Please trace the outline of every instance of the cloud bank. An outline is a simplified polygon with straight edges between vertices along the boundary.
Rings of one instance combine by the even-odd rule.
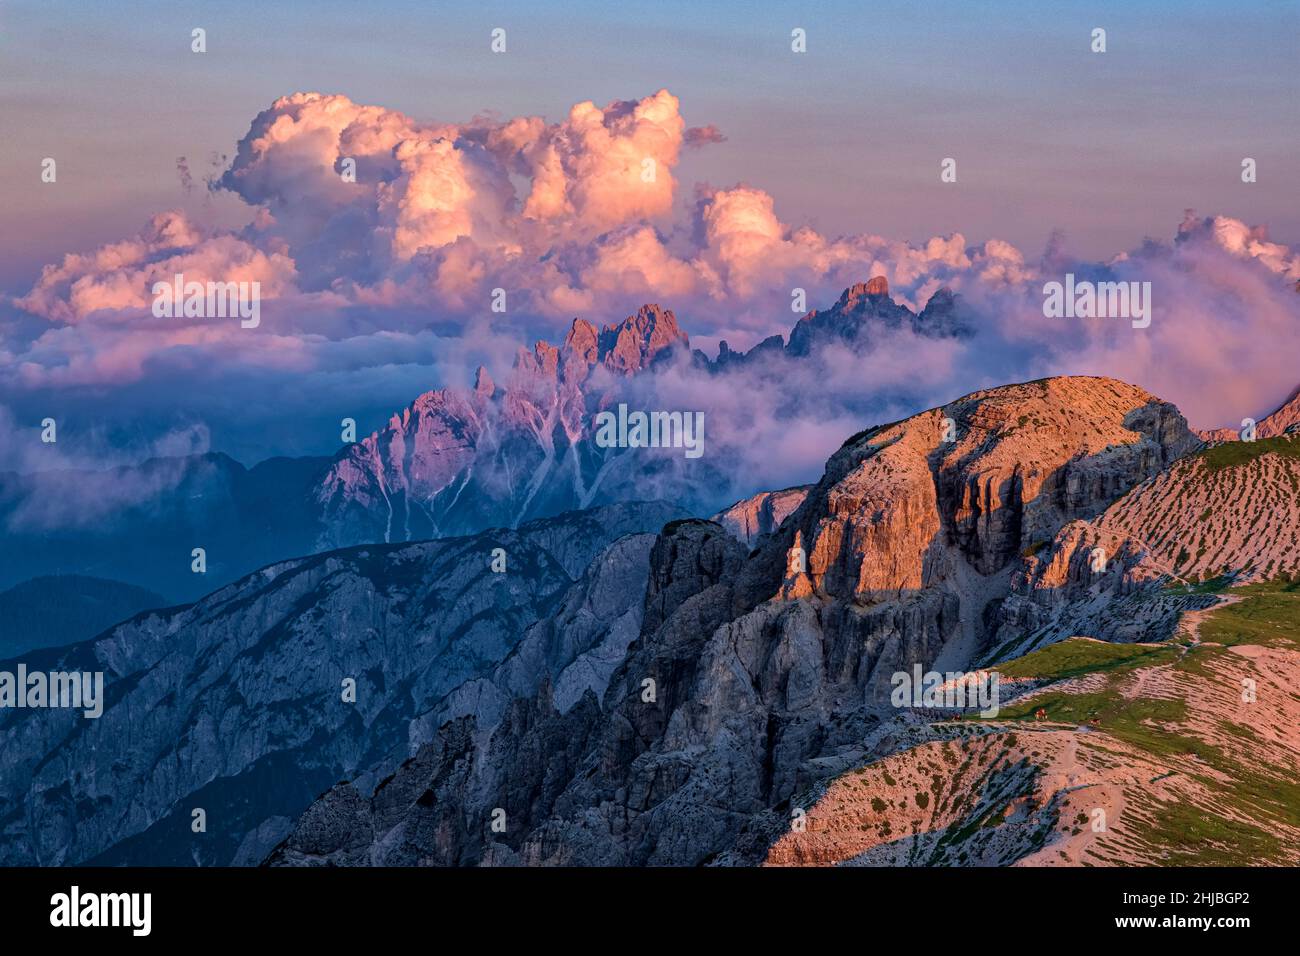
[[[831,237],[781,218],[775,198],[753,184],[685,189],[674,174],[683,150],[725,140],[717,125],[686,126],[677,97],[662,89],[641,99],[578,103],[557,123],[534,116],[435,124],[336,95],[295,92],[258,114],[213,187],[237,195],[249,208],[249,224],[238,231],[207,230],[176,211],[159,212],[135,236],[49,264],[31,290],[7,304],[17,319],[0,332],[0,402],[91,400],[130,392],[173,400],[212,424],[216,437],[238,429],[240,409],[228,400],[230,390],[275,398],[254,420],[347,410],[343,403],[392,402],[398,387],[456,384],[461,361],[482,360],[499,376],[520,339],[540,333],[557,340],[576,315],[598,323],[617,321],[647,301],[673,307],[697,345],[745,347],[792,326],[794,290],[803,290],[808,308],[825,307],[852,283],[884,275],[896,299],[919,311],[941,286],[958,292],[977,332],[959,343],[890,334],[875,342],[868,357],[823,355],[809,381],[788,370],[792,385],[818,394],[800,420],[812,454],[860,425],[863,410],[946,400],[972,388],[1056,373],[1106,374],[1128,379],[1180,404],[1197,426],[1227,424],[1264,412],[1297,385],[1296,347],[1300,342],[1300,254],[1233,217],[1188,215],[1167,240],[1147,239],[1103,262],[1076,262],[1057,240],[1033,255],[997,239],[970,243],[960,232],[915,244],[868,233]],[[1045,319],[1041,286],[1068,272],[1087,278],[1152,282],[1153,323],[1136,331],[1125,321]],[[237,320],[153,318],[151,284],[177,274],[202,282],[258,281],[263,321],[257,330],[241,329]],[[740,400],[686,371],[679,387],[727,407]],[[261,451],[327,450],[329,439],[317,436],[296,447]],[[392,392],[374,388],[377,378],[396,383]],[[505,312],[492,310],[502,289]]]

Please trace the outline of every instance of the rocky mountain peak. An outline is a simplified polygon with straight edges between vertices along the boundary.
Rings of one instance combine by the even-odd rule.
[[[889,300],[889,287],[887,278],[883,276],[876,276],[863,283],[855,283],[842,293],[833,309],[840,311],[853,311],[869,305],[874,301]]]
[[[563,352],[567,362],[574,361],[590,366],[597,362],[599,353],[598,346],[599,335],[595,326],[581,318],[575,318],[563,342]]]
[[[610,370],[627,374],[638,371],[646,367],[657,354],[678,344],[689,348],[689,337],[679,328],[674,313],[655,304],[645,304],[634,314],[616,325],[607,325],[600,332],[598,346],[599,360]]]
[[[559,349],[544,340],[539,340],[535,344],[531,354],[525,347],[520,347],[517,352],[514,367],[518,371],[540,374],[544,376],[554,378],[558,370],[559,362]]]
[[[971,334],[973,330],[962,318],[958,297],[951,288],[945,286],[936,291],[930,298],[915,322],[915,328],[921,334],[932,336],[965,336]]]
[[[1110,502],[1199,444],[1176,409],[1139,388],[1107,378],[1061,377],[977,392],[938,408],[855,435],[828,462],[824,476],[768,545],[775,550],[791,549],[797,536],[805,553],[812,592],[842,597],[895,595],[931,585],[961,564],[987,576],[1010,567],[1027,547],[1050,539],[1067,521],[1099,514]]]
[[[924,331],[918,324],[918,316],[904,306],[898,304],[890,297],[887,278],[878,275],[864,283],[856,283],[844,290],[834,306],[824,311],[813,310],[802,317],[791,331],[787,351],[794,356],[808,356],[818,342],[845,343],[852,345],[869,345],[871,332],[879,329],[890,330],[908,327],[919,333]]]

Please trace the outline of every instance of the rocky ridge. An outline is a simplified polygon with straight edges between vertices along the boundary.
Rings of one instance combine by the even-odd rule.
[[[389,759],[404,759],[410,722],[469,681],[497,675],[504,660],[537,667],[584,639],[594,642],[570,672],[547,670],[572,695],[600,675],[628,629],[609,606],[622,598],[597,570],[603,560],[634,577],[645,534],[681,513],[670,504],[617,504],[463,538],[398,545],[370,545],[273,564],[188,606],[143,613],[90,641],[24,656],[28,669],[103,671],[107,701],[101,718],[88,720],[67,709],[0,710],[0,862],[11,865],[256,862],[283,835],[288,825],[323,788]],[[191,810],[206,811],[207,833],[191,832]],[[544,634],[529,628],[556,613]]]

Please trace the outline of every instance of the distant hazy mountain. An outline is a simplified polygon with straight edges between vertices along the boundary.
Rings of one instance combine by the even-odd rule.
[[[162,607],[167,603],[163,597],[152,591],[115,581],[78,575],[56,575],[34,578],[0,593],[0,659],[12,658],[34,649],[60,646],[91,638],[115,623],[122,621],[145,609]]]
[[[680,448],[601,448],[594,441],[596,413],[653,394],[657,375],[684,361],[695,374],[722,375],[744,366],[758,368],[774,356],[812,368],[821,349],[865,349],[879,333],[905,328],[929,337],[962,336],[967,330],[958,299],[942,288],[918,315],[891,300],[883,277],[849,287],[829,310],[810,312],[796,323],[786,344],[778,335],[742,354],[723,346],[714,361],[694,351],[672,312],[650,304],[617,323],[600,328],[577,318],[559,347],[543,342],[519,351],[513,367],[500,385],[481,367],[471,389],[444,388],[422,394],[375,433],[326,458],[272,459],[249,468],[220,453],[163,459],[102,471],[55,471],[32,475],[0,474],[0,526],[8,546],[0,553],[0,588],[42,574],[79,574],[111,578],[155,590],[172,603],[190,601],[273,561],[364,543],[410,541],[465,534],[615,502],[652,498],[678,502],[688,513],[710,514],[752,489],[752,479],[710,425],[707,455],[688,460]],[[776,368],[764,401],[779,402],[786,369]],[[207,573],[191,572],[192,550],[206,550]]]
[[[329,463],[327,458],[272,459],[249,469],[221,453],[151,460],[138,465],[102,471],[50,471],[26,475],[0,473],[0,587],[38,576],[55,574],[106,577],[162,594],[171,605],[192,600],[271,561],[312,553],[319,530],[310,502],[310,488]],[[192,549],[204,548],[207,566],[205,575],[192,572]]]

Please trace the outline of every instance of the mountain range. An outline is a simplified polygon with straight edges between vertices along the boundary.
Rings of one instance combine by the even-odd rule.
[[[620,322],[600,328],[576,318],[559,347],[544,341],[517,352],[510,374],[500,385],[480,366],[472,389],[441,388],[422,394],[375,433],[342,447],[333,457],[275,458],[248,468],[221,453],[156,459],[107,471],[65,470],[0,475],[0,522],[11,545],[0,556],[0,588],[43,574],[86,574],[160,591],[169,602],[189,602],[272,561],[366,543],[410,541],[480,532],[579,509],[650,497],[678,502],[694,514],[708,514],[751,490],[737,450],[711,435],[707,456],[693,460],[672,449],[600,448],[593,442],[595,414],[625,401],[653,400],[667,372],[680,362],[706,374],[724,376],[746,366],[761,370],[775,353],[811,368],[821,349],[865,349],[877,335],[905,326],[935,339],[968,334],[959,299],[946,289],[938,291],[919,315],[891,300],[883,277],[849,287],[831,308],[800,317],[785,344],[778,335],[741,354],[722,344],[716,360],[692,349],[673,312],[649,303]],[[205,549],[206,572],[192,572],[192,550]],[[767,372],[778,395],[782,369]]]
[[[89,642],[27,655],[28,667],[104,669],[109,699],[98,722],[49,711],[1,714],[3,862],[331,865],[1063,863],[1205,861],[1256,851],[1264,861],[1295,863],[1296,805],[1284,790],[1300,766],[1289,683],[1299,676],[1300,569],[1300,437],[1207,444],[1172,405],[1116,379],[1064,377],[984,390],[848,438],[813,485],[752,496],[704,520],[682,505],[613,503],[439,541],[357,545],[272,564],[185,607],[142,613]],[[943,672],[1000,672],[1006,692],[998,715],[899,708],[890,700],[893,678],[918,666]],[[1181,800],[1216,838],[1187,845]],[[1258,710],[1232,703],[1250,679]],[[206,831],[192,830],[195,809],[204,810]],[[1098,808],[1109,828],[1091,829]]]
[[[1192,433],[1176,408],[1120,381],[1066,378],[989,390],[850,438],[794,509],[750,549],[719,523],[694,520],[666,526],[652,549],[640,634],[604,688],[558,704],[548,680],[481,724],[472,712],[452,720],[377,786],[340,783],[315,802],[269,859],[274,865],[1004,864],[1230,862],[1295,863],[1299,818],[1290,780],[1300,765],[1292,682],[1300,673],[1300,554],[1282,547],[1266,569],[1232,513],[1198,511],[1203,497],[1227,486],[1247,496],[1263,474],[1289,484],[1300,480],[1299,438],[1223,460]],[[891,677],[916,665],[944,670],[996,667],[1006,674],[1009,700],[991,721],[962,712],[902,712],[890,702]],[[1225,544],[1212,559],[1189,555],[1176,563],[1186,571],[1211,566],[1218,580],[1191,585],[1130,534],[1101,566],[1093,566],[1091,531],[1118,529],[1121,518],[1146,531],[1144,513],[1190,543],[1202,533]],[[1280,503],[1256,498],[1280,540],[1296,541],[1300,518],[1294,496]],[[1121,606],[1090,634],[1061,624],[1094,621],[1101,606]],[[1188,506],[1147,513],[1143,501],[1156,494]],[[1251,712],[1238,693],[1247,679],[1259,690]],[[1144,628],[1133,627],[1133,608],[1147,605]],[[945,441],[945,418],[956,422],[957,434]],[[1052,613],[1026,622],[1029,607]]]

